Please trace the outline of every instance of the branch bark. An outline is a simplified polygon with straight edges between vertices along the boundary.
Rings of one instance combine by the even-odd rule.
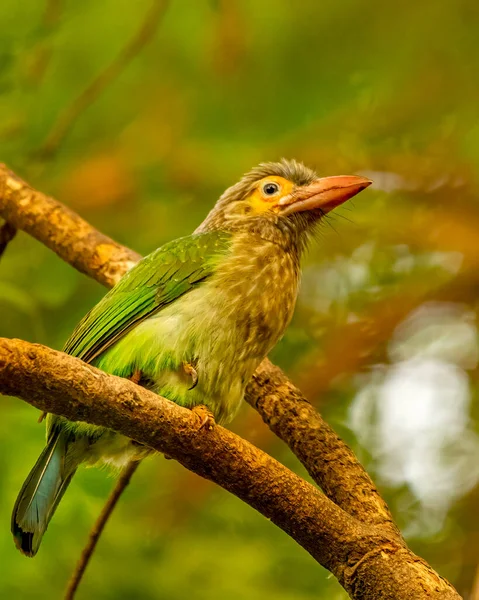
[[[133,266],[141,257],[139,254],[117,243],[94,228],[74,212],[52,198],[32,188],[12,172],[4,165],[0,164],[0,215],[12,226],[29,234],[52,250],[62,259],[78,270],[108,287],[113,286],[129,268]]]
[[[288,444],[323,490],[324,494],[241,438],[218,426],[211,432],[200,431],[194,414],[123,379],[110,376],[74,358],[43,347],[16,340],[0,339],[0,392],[19,396],[42,410],[109,427],[176,459],[189,469],[229,490],[278,525],[335,575],[351,596],[359,599],[460,598],[453,587],[406,547],[388,509],[371,480],[353,454],[282,372],[265,360],[248,386],[246,400],[257,409],[273,431]],[[138,260],[139,255],[109,239],[61,204],[32,189],[2,165],[0,171],[0,215],[15,227],[31,234],[76,268],[108,286],[112,285]]]
[[[425,563],[394,536],[388,536],[383,528],[362,523],[344,511],[318,490],[252,444],[218,425],[211,432],[201,428],[197,415],[127,380],[109,375],[73,357],[36,344],[0,338],[0,392],[15,395],[44,411],[110,428],[175,459],[193,472],[214,482],[234,494],[276,524],[304,548],[322,565],[334,574],[352,597],[367,600],[432,597],[458,599],[457,593]],[[431,596],[422,594],[429,588]]]
[[[342,441],[309,402],[284,374],[280,369],[265,359],[254,375],[246,390],[246,401],[256,409],[274,433],[287,444],[306,468],[313,479],[329,498],[349,514],[366,523],[380,526],[402,544],[402,538],[387,505],[380,495],[371,479],[357,460],[350,448]]]

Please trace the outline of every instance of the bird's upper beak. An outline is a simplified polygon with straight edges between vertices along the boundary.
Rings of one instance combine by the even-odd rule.
[[[314,181],[310,184],[299,188],[292,193],[280,199],[278,203],[280,214],[285,215],[293,213],[320,209],[323,213],[327,213],[336,207],[357,194],[370,185],[372,181],[366,178],[358,176],[332,176],[318,179]]]

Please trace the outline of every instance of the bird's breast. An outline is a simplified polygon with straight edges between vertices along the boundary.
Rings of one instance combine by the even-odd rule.
[[[233,418],[243,397],[245,387],[257,366],[282,335],[292,315],[296,298],[299,271],[295,257],[275,248],[270,243],[263,246],[242,246],[222,263],[211,278],[132,330],[111,352],[122,352],[123,359],[129,351],[132,359],[127,360],[154,382],[155,391],[182,405],[190,406],[202,403],[209,405],[219,422],[226,423]],[[185,374],[184,363],[193,365],[198,375],[197,385],[191,390],[191,382]]]
[[[296,255],[285,251],[271,242],[265,242],[253,244],[243,241],[230,259],[219,269],[217,274],[209,284],[212,303],[224,326],[234,332],[234,342],[236,360],[249,359],[262,359],[276,343],[282,335],[292,316],[297,294],[299,275],[299,262]]]

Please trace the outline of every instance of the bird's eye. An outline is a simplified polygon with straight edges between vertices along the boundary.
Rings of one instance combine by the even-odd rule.
[[[270,182],[264,184],[262,189],[264,194],[267,196],[272,196],[278,193],[279,189],[280,189],[278,184],[276,183]]]

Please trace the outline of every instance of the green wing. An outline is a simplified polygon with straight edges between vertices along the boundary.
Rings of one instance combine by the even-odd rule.
[[[178,239],[164,245],[143,259],[128,272],[108,294],[82,319],[65,345],[64,352],[90,362],[136,325],[200,284],[213,274],[218,260],[227,253],[230,247],[231,236],[223,232],[207,232]]]

